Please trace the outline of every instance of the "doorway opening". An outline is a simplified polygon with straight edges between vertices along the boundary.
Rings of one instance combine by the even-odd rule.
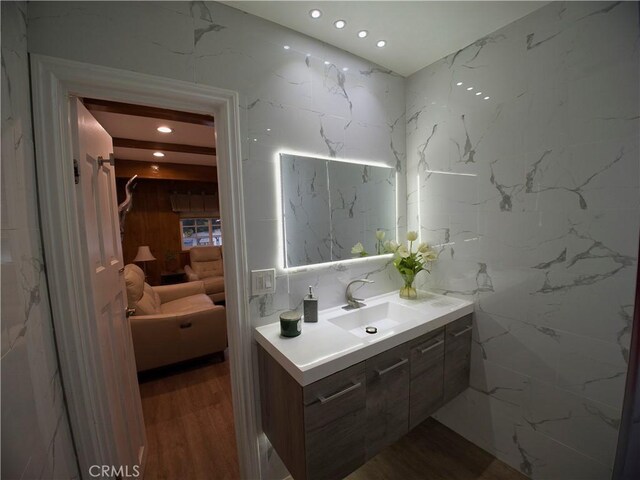
[[[234,415],[224,414],[235,428],[239,477],[260,478],[251,350],[251,331],[246,293],[246,261],[239,125],[239,100],[236,92],[137,73],[32,54],[31,60],[34,124],[39,202],[55,333],[70,421],[82,476],[88,476],[93,465],[127,466],[135,463],[143,470],[154,443],[142,433],[136,441],[122,440],[143,415],[126,415],[127,406],[141,410],[136,370],[142,370],[141,385],[154,391],[159,376],[163,379],[189,378],[182,383],[192,386],[194,370],[211,379],[211,368],[226,366],[231,385],[225,393]],[[99,123],[80,100],[128,104],[140,109],[162,109],[215,118],[215,144],[190,153],[205,156],[215,147],[219,205],[218,217],[213,207],[214,188],[188,192],[175,188],[174,204],[178,206],[189,196],[189,212],[180,211],[175,233],[180,242],[174,254],[155,253],[149,244],[154,238],[136,241],[132,263],[121,254],[126,238],[120,239],[118,205],[126,201],[127,181],[115,179],[116,157],[112,144],[124,149],[148,150],[178,155],[166,140],[161,148],[150,139],[117,137],[151,144],[131,143],[109,140],[106,150],[97,149],[78,155],[78,110],[86,110],[88,123]],[[131,361],[127,361],[127,349],[113,350],[113,344],[126,346],[127,342],[104,341],[111,332],[106,326],[125,323],[141,314],[180,317],[178,305],[163,313],[161,305],[180,300],[173,291],[187,288],[202,302],[192,321],[177,321],[178,338],[191,343],[199,354],[189,359],[188,348],[152,350],[156,343],[174,346],[160,327],[151,331],[162,336],[134,351],[133,335],[128,335]],[[194,263],[217,260],[193,253],[195,248],[218,247],[222,256],[224,300],[214,299],[202,280],[188,278],[199,273]],[[212,336],[190,336],[202,311],[211,308],[225,310],[228,345],[198,351]],[[131,298],[143,301],[133,312],[129,305],[129,294],[122,277],[134,272],[138,286]],[[120,390],[116,373],[124,370],[117,365],[129,365],[128,387]],[[204,386],[193,398],[192,406],[203,411]],[[179,272],[185,247],[189,247],[188,264],[192,271]],[[112,184],[111,195],[96,195],[98,183]],[[157,173],[170,168],[170,161],[161,166],[157,161],[147,166]],[[88,224],[96,227],[90,233],[104,242],[88,242]],[[181,396],[179,387],[169,381],[164,388]],[[195,216],[191,204],[200,199],[204,206]],[[124,198],[117,199],[116,183],[124,184]],[[85,191],[79,187],[81,177],[92,179]],[[104,218],[116,215],[110,227],[100,223]],[[211,457],[211,444],[199,446]],[[134,455],[126,448],[141,443]],[[146,293],[155,305],[141,300]],[[192,298],[182,306],[192,310]],[[184,455],[182,450],[162,454]]]
[[[224,222],[219,207],[215,121],[214,116],[83,97],[81,103],[111,139],[119,218],[119,227],[133,348],[147,443],[146,448],[145,475],[149,478],[181,476],[188,478],[239,478],[239,466],[233,420],[233,407],[226,326],[227,322],[223,259],[222,231]]]

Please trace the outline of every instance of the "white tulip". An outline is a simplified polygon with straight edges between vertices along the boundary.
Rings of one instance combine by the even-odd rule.
[[[380,241],[382,241],[385,237],[385,232],[382,230],[377,230],[375,235],[377,240]]]
[[[351,252],[354,255],[359,255],[363,253],[364,251],[364,247],[362,243],[360,242],[357,243],[357,244],[352,247]]]
[[[406,246],[402,245],[397,249],[396,254],[403,258],[408,258],[410,255],[409,251]]]
[[[395,253],[399,247],[399,245],[396,241],[392,240],[388,240],[390,241],[385,242],[384,246],[385,250],[386,251],[390,253]]]
[[[409,231],[408,233],[407,231],[407,240],[411,242],[417,240],[418,236],[417,232],[413,231]]]
[[[429,249],[430,249],[428,244],[424,242],[420,243],[417,250],[421,253],[425,253],[429,251]]]

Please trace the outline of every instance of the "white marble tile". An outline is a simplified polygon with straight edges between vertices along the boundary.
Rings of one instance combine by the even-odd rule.
[[[421,277],[420,283],[437,291],[477,300],[472,358],[472,388],[437,414],[447,425],[533,478],[607,478],[611,475],[630,338],[638,237],[639,164],[638,149],[638,43],[637,4],[595,2],[557,2],[548,5],[407,78],[406,125],[408,173],[413,176],[427,167],[474,177],[454,177],[437,174],[422,178],[419,193],[409,183],[409,228],[419,225],[423,238],[439,246],[440,257],[430,276]]]

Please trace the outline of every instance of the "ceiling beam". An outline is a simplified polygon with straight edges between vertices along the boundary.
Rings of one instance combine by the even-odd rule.
[[[203,155],[216,156],[216,148],[212,147],[197,146],[185,144],[179,144],[159,142],[129,139],[113,137],[113,147],[164,151]]]
[[[150,162],[121,159],[116,159],[115,164],[115,172],[116,178],[130,178],[135,175],[142,179],[152,179],[181,180],[207,182],[217,183],[217,168],[212,166],[168,163],[154,163]]]
[[[160,119],[214,127],[214,117],[210,115],[199,114],[146,106],[129,104],[125,103],[94,99],[84,98],[83,102],[87,109],[91,111],[97,111]]]

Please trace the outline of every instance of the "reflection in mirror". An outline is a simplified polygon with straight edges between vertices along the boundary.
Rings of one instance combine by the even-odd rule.
[[[395,238],[396,216],[396,177],[394,168],[322,159],[289,154],[280,154],[280,163],[285,267],[290,268],[353,258],[351,248],[360,241],[368,253],[375,254],[377,241],[375,235],[377,230],[385,231],[387,238]]]

